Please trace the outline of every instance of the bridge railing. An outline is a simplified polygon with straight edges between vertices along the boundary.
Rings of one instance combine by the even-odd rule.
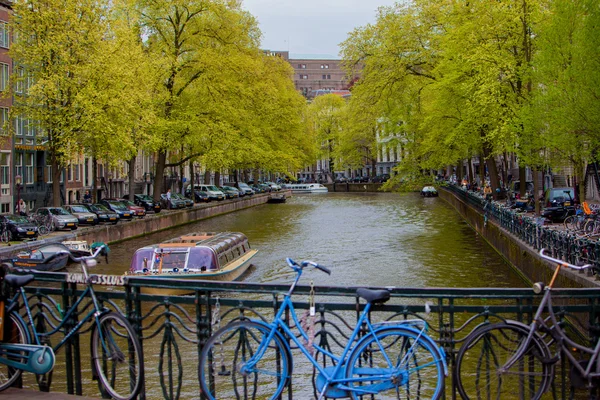
[[[561,226],[543,225],[544,219],[528,216],[509,207],[505,203],[494,201],[487,201],[481,194],[463,189],[455,185],[443,186],[464,202],[477,209],[486,219],[491,219],[512,234],[536,249],[546,248],[553,257],[561,259],[573,264],[591,264],[594,266],[585,272],[590,276],[595,275],[596,279],[600,279],[600,242],[597,237],[582,237],[566,230]]]
[[[271,320],[289,286],[290,274],[285,284],[238,283],[127,277],[123,286],[98,287],[99,296],[104,305],[127,316],[134,326],[142,341],[145,367],[145,390],[142,399],[186,399],[199,397],[198,362],[201,349],[213,330],[241,317]],[[372,321],[396,320],[422,318],[431,326],[429,333],[445,350],[449,367],[453,370],[455,356],[466,336],[479,324],[508,319],[530,322],[539,298],[529,289],[513,289],[387,288],[392,294],[390,301],[374,308],[371,314]],[[313,286],[316,302],[315,341],[336,353],[345,345],[345,339],[356,322],[364,303],[357,296],[354,287]],[[43,329],[55,324],[55,319],[73,305],[83,286],[69,282],[65,273],[37,273],[35,285],[27,288],[36,326]],[[92,381],[88,356],[89,332],[84,331],[73,337],[58,359],[50,384],[53,391],[97,397],[100,392],[96,383]],[[591,289],[567,289],[556,291],[554,298],[555,309],[564,323],[582,343],[590,344],[598,339],[600,309],[598,291]],[[314,398],[313,369],[298,351],[294,351],[294,375],[285,394],[286,398]],[[569,399],[568,365],[558,364],[554,386],[555,398]],[[310,285],[299,285],[292,298],[299,313],[309,308]],[[187,295],[151,295],[143,293],[151,289],[158,289],[191,293]],[[451,373],[446,380],[446,398],[455,398],[454,378]],[[37,387],[35,378],[25,376],[23,386]],[[84,304],[78,312],[82,313],[89,304]]]

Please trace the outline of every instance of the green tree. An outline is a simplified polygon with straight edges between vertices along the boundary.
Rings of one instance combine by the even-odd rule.
[[[100,0],[21,0],[13,3],[12,27],[15,39],[10,50],[10,56],[18,67],[12,77],[15,99],[12,114],[35,121],[42,135],[46,136],[52,170],[53,194],[54,205],[60,205],[60,175],[70,159],[81,151],[78,135],[89,128],[89,120],[81,117],[86,113],[89,102],[94,100],[83,92],[95,71],[94,65],[99,55],[99,46],[106,32],[105,13],[109,2]],[[107,137],[105,142],[110,142],[111,138]]]

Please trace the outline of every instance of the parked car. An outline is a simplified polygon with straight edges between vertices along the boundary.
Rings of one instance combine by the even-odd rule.
[[[119,200],[115,199],[103,199],[99,202],[110,210],[118,214],[121,221],[122,220],[133,220],[133,214],[126,205]]]
[[[351,182],[356,183],[365,183],[369,182],[369,177],[365,176],[357,176],[353,178],[352,178]]]
[[[281,186],[278,184],[274,182],[270,182],[268,181],[263,183],[267,184],[266,185],[270,186],[272,191],[277,191],[281,190]]]
[[[209,197],[207,192],[196,190],[194,193],[194,201],[197,202],[210,202],[211,200]],[[192,196],[190,187],[189,186],[186,190],[186,194],[185,194],[187,198],[191,198]]]
[[[144,207],[135,204],[134,202],[127,199],[120,199],[119,201],[123,203],[130,211],[133,215],[134,217],[143,218],[146,216],[146,211]]]
[[[79,225],[94,225],[98,224],[99,220],[97,215],[88,210],[86,206],[82,204],[73,204],[71,205],[65,205],[64,208],[72,214],[78,219]]]
[[[198,185],[194,185],[194,189],[197,190],[206,192],[211,200],[225,200],[225,194],[221,191],[215,186],[214,185],[210,185],[196,184]]]
[[[61,207],[42,207],[37,210],[37,214],[43,217],[47,217],[50,216],[56,229],[69,229],[73,230],[77,229],[79,222],[77,218],[65,209]]]
[[[144,194],[134,194],[132,199],[127,195],[123,196],[123,197],[132,201],[137,205],[143,207],[148,212],[154,211],[155,213],[159,213],[161,210],[161,206],[160,202],[155,201],[151,196]]]
[[[238,189],[234,187],[228,186],[223,186],[219,188],[225,195],[227,200],[228,199],[240,198],[240,193]]]
[[[521,198],[520,197],[520,190],[521,188],[520,181],[518,180],[510,182],[509,190],[511,194],[511,199]],[[526,183],[525,190],[526,196],[529,197],[533,195],[534,187],[534,185],[532,181],[527,181]]]
[[[1,216],[1,221],[7,225],[8,232],[9,236],[9,242],[18,239],[29,239],[36,240],[38,236],[38,230],[37,225],[30,221],[27,217],[19,215],[13,214],[6,214]]]
[[[252,195],[255,193],[253,189],[247,184],[242,182],[236,182],[234,183],[226,183],[225,185],[234,187],[244,192],[244,195]]]
[[[89,211],[97,215],[99,223],[106,223],[117,224],[120,218],[118,214],[109,209],[105,205],[98,203],[93,204],[84,204]]]
[[[166,195],[168,194],[164,193],[162,194],[161,195],[161,207],[164,209],[182,209],[186,207],[186,206],[185,202],[181,200],[174,197],[172,192],[171,196],[170,205]]]
[[[567,187],[562,187],[558,188],[551,188],[546,190],[544,197],[544,205],[545,207],[542,211],[542,216],[549,219],[554,222],[557,221],[564,221],[569,215],[574,215],[576,211],[575,208],[574,189]]]
[[[179,199],[177,200],[183,201],[186,207],[193,207],[195,202],[179,193],[172,193],[172,198]]]
[[[544,197],[544,203],[545,207],[568,206],[572,206],[576,204],[575,199],[575,193],[573,188],[567,187],[559,187],[557,188],[551,188],[546,190]]]
[[[383,175],[378,175],[373,178],[372,181],[374,183],[384,183],[391,178],[389,174],[381,174]]]

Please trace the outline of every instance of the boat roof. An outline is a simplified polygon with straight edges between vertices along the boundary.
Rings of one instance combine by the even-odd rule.
[[[247,237],[242,233],[238,232],[197,232],[193,233],[190,233],[168,240],[159,244],[158,247],[162,248],[177,247],[193,247],[204,246],[213,248],[218,253],[229,249],[247,241]]]

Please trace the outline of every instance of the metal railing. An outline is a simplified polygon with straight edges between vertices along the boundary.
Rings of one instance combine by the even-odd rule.
[[[596,279],[600,279],[600,241],[592,237],[582,237],[559,227],[544,224],[544,217],[537,218],[524,215],[500,202],[487,200],[480,194],[466,190],[454,185],[447,185],[443,187],[451,192],[462,201],[478,210],[486,219],[491,219],[500,226],[508,231],[513,235],[537,250],[544,248],[555,258],[559,258],[573,264],[592,264],[593,268],[588,269],[586,273],[590,276],[596,275]]]
[[[145,384],[143,399],[186,399],[199,397],[198,366],[199,353],[212,331],[233,320],[245,317],[270,321],[283,298],[282,294],[289,289],[289,284],[267,284],[157,279],[152,277],[110,276],[92,275],[93,280],[114,285],[97,291],[104,305],[127,316],[139,334],[144,352]],[[373,307],[371,321],[419,318],[427,320],[431,327],[429,333],[445,350],[449,367],[453,369],[455,355],[467,335],[479,324],[508,319],[530,322],[539,298],[529,289],[449,289],[386,288],[392,292],[392,299],[384,305]],[[336,353],[342,347],[364,304],[356,295],[356,288],[325,286],[313,286],[316,298],[315,341]],[[37,273],[34,285],[27,288],[35,322],[41,330],[49,329],[65,310],[71,307],[83,287],[75,282],[79,278],[74,274],[51,273]],[[600,307],[600,297],[596,289],[567,289],[555,291],[554,302],[564,324],[573,327],[572,333],[588,345],[598,340]],[[51,383],[52,390],[87,396],[99,396],[100,391],[92,380],[86,353],[90,334],[83,329],[81,334],[72,338],[63,356],[59,355],[54,378],[40,380]],[[294,353],[294,375],[283,395],[287,398],[310,398],[314,396],[313,369],[300,354]],[[570,397],[569,366],[558,363],[553,389],[556,398],[566,399]],[[309,307],[310,286],[298,286],[293,297],[295,307],[302,311]],[[150,295],[143,293],[151,288],[191,293],[187,295]],[[446,398],[456,398],[453,374],[446,378]],[[36,380],[27,382],[25,376],[23,385],[37,386]]]

